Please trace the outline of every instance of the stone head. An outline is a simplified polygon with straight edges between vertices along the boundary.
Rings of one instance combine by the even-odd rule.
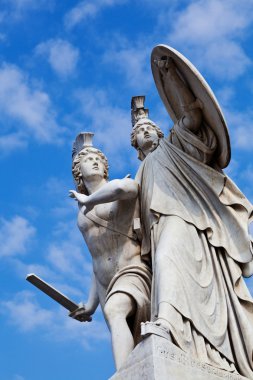
[[[151,120],[147,118],[140,118],[134,126],[132,130],[131,137],[131,145],[137,149],[138,153],[138,158],[142,161],[145,157],[144,151],[149,152],[155,149],[158,143],[159,139],[163,137],[164,135],[160,128]]]
[[[108,161],[105,155],[99,150],[93,147],[86,147],[79,152],[75,157],[73,161],[72,168],[72,173],[75,181],[77,185],[78,191],[81,193],[87,194],[87,190],[85,184],[86,181],[88,181],[95,176],[97,177],[101,177],[101,180],[104,179],[108,180],[108,171],[109,167],[108,165]]]

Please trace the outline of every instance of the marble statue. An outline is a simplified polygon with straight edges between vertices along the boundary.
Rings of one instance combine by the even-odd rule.
[[[136,176],[140,189],[140,200],[141,220],[143,237],[141,251],[142,256],[151,255],[153,273],[151,303],[151,322],[156,330],[166,331],[173,344],[193,357],[217,368],[253,379],[253,302],[242,276],[251,276],[253,272],[252,245],[249,234],[248,226],[253,217],[253,209],[252,205],[222,170],[229,163],[230,157],[229,137],[221,110],[210,88],[194,66],[175,50],[164,45],[160,45],[153,50],[151,60],[153,73],[159,93],[175,124],[166,139],[161,130],[148,117],[148,110],[144,108],[144,97],[139,96],[132,98],[132,118],[133,128],[130,142],[137,150],[142,163]]]
[[[90,289],[88,300],[85,304],[80,303],[79,308],[69,315],[80,321],[91,321],[91,317],[99,303],[111,332],[114,358],[117,370],[124,363],[129,354],[140,340],[140,324],[150,319],[150,297],[151,275],[148,263],[140,256],[140,243],[138,239],[140,232],[138,224],[139,217],[138,206],[138,185],[134,180],[127,177],[119,180],[108,181],[108,164],[107,159],[101,151],[93,147],[91,140],[93,133],[81,133],[76,139],[73,150],[73,175],[79,192],[71,190],[69,195],[78,201],[79,208],[78,217],[78,226],[84,238],[92,257],[93,269],[92,285]]]

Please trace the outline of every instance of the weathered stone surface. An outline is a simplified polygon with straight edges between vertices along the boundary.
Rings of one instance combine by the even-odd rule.
[[[164,338],[155,335],[151,335],[146,338],[133,350],[125,364],[110,380],[195,380],[220,380],[224,379],[229,380],[245,380],[246,378],[236,374],[234,374],[221,370],[190,357],[172,343]]]
[[[92,146],[91,133],[83,132],[77,136],[73,149],[73,175],[79,192],[71,190],[70,195],[78,201],[79,210],[78,217],[78,227],[83,236],[92,257],[93,270],[92,283],[87,302],[80,305],[70,316],[80,321],[91,320],[99,302],[111,332],[113,352],[116,368],[120,368],[134,347],[140,340],[140,324],[150,318],[150,306],[151,272],[146,263],[142,260],[140,242],[137,237],[140,228],[139,215],[138,185],[133,179],[126,177],[122,179],[108,181],[108,162],[104,154],[98,149]],[[131,324],[127,324],[127,315],[131,313]],[[134,220],[136,230],[133,229]]]
[[[151,321],[169,331],[176,345],[185,352],[211,365],[220,367],[229,372],[234,370],[234,362],[239,373],[253,380],[253,363],[252,359],[253,343],[253,301],[242,276],[250,277],[253,273],[253,263],[252,248],[248,231],[249,217],[253,211],[251,203],[221,170],[228,164],[230,155],[229,138],[219,105],[203,78],[187,59],[174,49],[160,44],[152,53],[152,69],[159,93],[175,124],[167,137],[162,137],[163,133],[153,121],[147,118],[148,112],[144,105],[144,97],[136,96],[132,99],[131,112],[133,125],[131,140],[142,162],[135,178],[139,185],[140,213],[143,239],[141,243],[142,257],[151,253],[152,267]]]

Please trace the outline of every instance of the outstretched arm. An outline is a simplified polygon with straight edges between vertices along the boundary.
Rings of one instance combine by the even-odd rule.
[[[69,316],[81,322],[85,322],[86,321],[90,322],[92,319],[91,315],[92,316],[96,310],[98,306],[99,302],[99,298],[98,298],[96,282],[95,275],[93,274],[92,278],[92,282],[87,302],[85,304],[81,302],[79,305],[78,309],[70,313],[69,312]]]
[[[70,190],[70,196],[77,199],[79,203],[80,203],[86,206],[86,213],[94,207],[95,205],[100,204],[112,202],[117,200],[121,200],[132,199],[136,198],[138,194],[138,186],[137,182],[132,179],[128,178],[118,179],[110,181],[105,184],[95,192],[88,196],[78,193],[74,190]]]
[[[165,89],[170,102],[173,108],[180,111],[180,116],[181,124],[193,132],[197,132],[197,131],[201,125],[202,117],[202,110],[201,112],[202,105],[199,99],[196,98],[187,85],[181,77],[179,72],[172,58],[163,57],[165,58],[157,61],[157,66],[159,67],[163,80]]]

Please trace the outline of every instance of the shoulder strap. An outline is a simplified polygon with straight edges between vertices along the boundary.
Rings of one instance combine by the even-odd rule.
[[[87,212],[89,213],[85,214],[86,218],[103,227],[112,231],[120,234],[131,239],[136,241],[137,239],[137,237],[132,230],[131,228],[128,232],[129,233],[125,233],[115,228],[114,224],[99,217],[93,213],[91,212]]]

